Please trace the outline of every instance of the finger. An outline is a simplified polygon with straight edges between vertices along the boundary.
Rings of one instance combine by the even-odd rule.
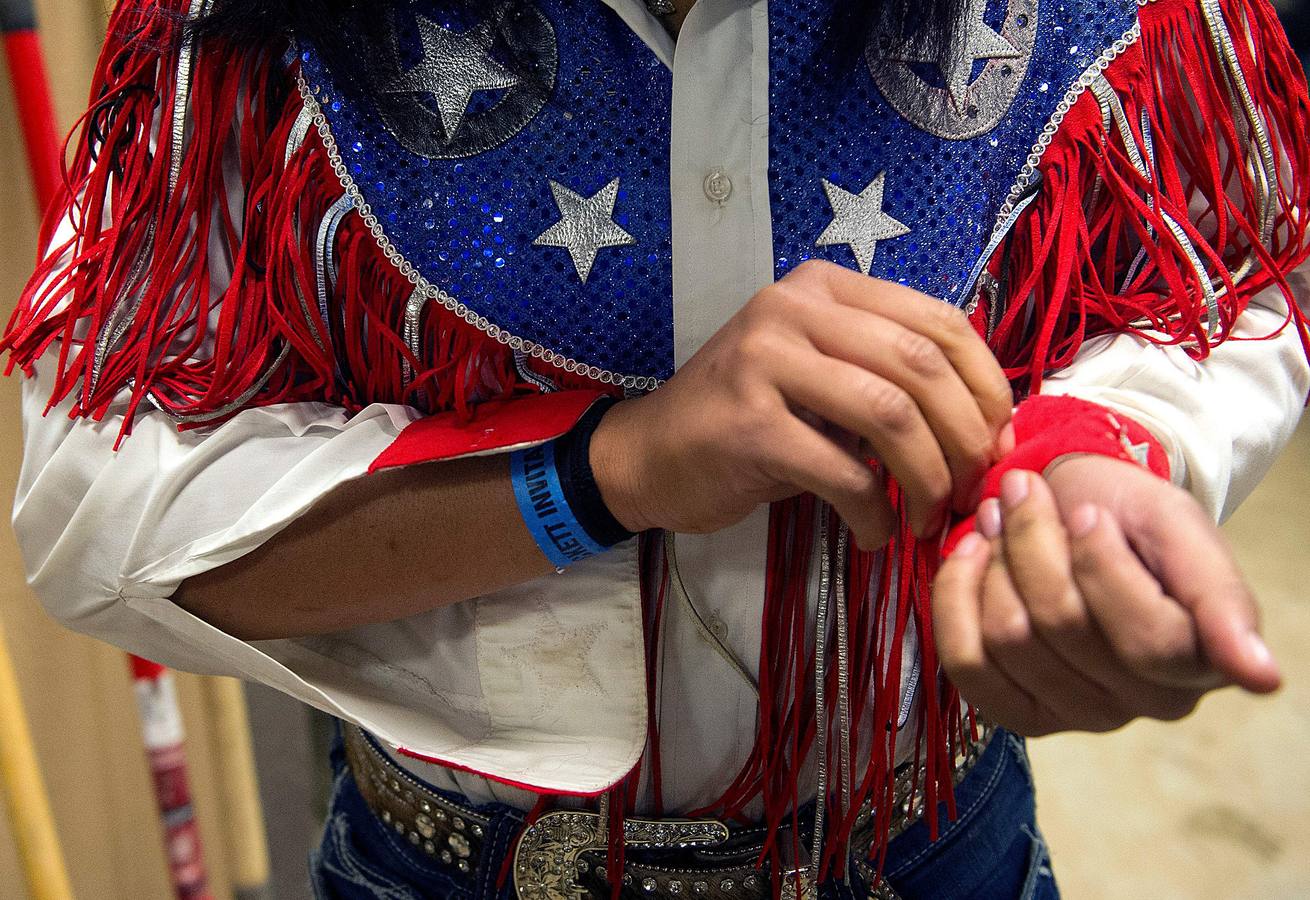
[[[1040,639],[1073,668],[1108,689],[1114,672],[1119,668],[1118,658],[1091,616],[1073,572],[1070,542],[1054,495],[1046,481],[1034,472],[1013,469],[1002,477],[1001,486],[1003,545],[1009,576]],[[1126,605],[1135,599],[1131,594],[1119,599]]]
[[[1072,570],[1089,610],[1117,656],[1134,672],[1156,683],[1178,687],[1214,688],[1223,680],[1202,655],[1193,619],[1184,608],[1165,594],[1156,578],[1148,571],[1131,548],[1113,516],[1089,503],[1075,509],[1069,519],[1072,533]]]
[[[949,304],[904,286],[871,278],[838,265],[815,261],[795,270],[792,275],[802,280],[813,279],[822,284],[837,301],[882,315],[929,338],[943,350],[975,397],[986,420],[995,429],[1009,421],[1013,405],[1013,392],[996,359],[963,312]]]
[[[1031,697],[1006,677],[988,656],[984,646],[981,616],[981,589],[990,556],[989,544],[980,534],[972,533],[965,536],[941,566],[934,581],[932,596],[933,636],[940,660],[947,674],[966,700],[986,713],[989,719],[1021,733],[1035,736],[1049,732],[1057,727]]]
[[[1201,699],[1207,694],[1208,690],[1191,688],[1186,689],[1165,687],[1153,682],[1138,681],[1136,685],[1134,717],[1142,717],[1171,722],[1181,720],[1194,712]]]
[[[1173,721],[1191,712],[1205,688],[1188,681],[1161,681],[1155,669],[1163,662],[1145,653],[1127,660],[1106,635],[1089,608],[1090,601],[1074,574],[1072,539],[1063,526],[1055,498],[1045,480],[1025,472],[1011,472],[1001,482],[1002,501],[1007,505],[1003,518],[1008,573],[1042,642],[1076,673],[1099,689],[1087,702],[1103,702],[1103,695],[1114,696],[1118,705],[1111,716],[1103,716],[1094,731],[1112,728],[1138,715]],[[1118,625],[1131,615],[1149,630],[1147,619],[1153,603],[1164,602],[1175,615],[1182,611],[1165,597],[1124,542],[1118,551],[1099,555],[1092,564],[1109,578],[1122,571],[1146,575],[1145,581],[1127,579],[1113,585],[1110,594],[1096,593],[1096,602],[1117,612],[1108,618]],[[1140,649],[1143,631],[1118,636]],[[1091,588],[1102,592],[1106,584],[1097,581]],[[1184,622],[1184,637],[1190,635],[1190,622]]]
[[[1118,698],[1061,658],[1037,634],[1031,618],[1010,576],[1004,550],[996,543],[983,583],[982,624],[984,647],[998,668],[1042,709],[1055,730],[1083,730],[1102,732],[1118,728],[1130,718]]]
[[[952,553],[941,564],[934,580],[931,603],[935,644],[944,666],[958,685],[960,681],[955,674],[962,670],[976,668],[983,663],[983,654],[979,624],[981,583],[990,553],[987,542],[978,534],[970,534],[963,537]]]
[[[808,335],[818,351],[853,364],[897,384],[914,399],[941,446],[953,478],[953,506],[961,513],[976,507],[982,476],[998,457],[999,429],[989,425],[972,393],[942,350],[932,340],[883,316],[838,304],[826,306],[824,315],[811,317],[806,326]]]
[[[891,475],[896,478],[906,494],[910,522],[916,536],[924,536],[942,525],[951,491],[951,474],[942,450],[914,399],[894,383],[849,363],[816,353],[810,348],[780,347],[775,355],[774,381],[786,399],[865,439]]]
[[[893,530],[895,519],[884,483],[868,464],[842,449],[832,440],[794,416],[786,416],[778,427],[775,439],[765,451],[765,459],[773,477],[816,495],[828,502],[851,530],[857,544],[868,551],[885,545]]]
[[[1178,494],[1165,513],[1142,517],[1141,534],[1127,534],[1167,593],[1191,612],[1205,659],[1234,683],[1257,694],[1275,691],[1281,682],[1278,666],[1259,633],[1257,605],[1220,531],[1201,509],[1184,494]]]

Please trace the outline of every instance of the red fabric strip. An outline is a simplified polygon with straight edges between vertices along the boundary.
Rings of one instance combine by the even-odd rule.
[[[488,453],[552,439],[566,433],[600,395],[600,391],[572,390],[486,402],[475,408],[471,417],[464,417],[453,411],[421,418],[404,428],[398,436],[369,466],[369,472],[424,462]]]
[[[999,497],[1001,477],[1010,470],[1021,469],[1040,473],[1061,456],[1078,453],[1098,454],[1130,462],[1141,464],[1134,448],[1145,448],[1145,467],[1166,481],[1171,475],[1166,449],[1147,428],[1122,413],[1079,398],[1056,395],[1039,395],[1027,398],[1016,410],[1013,419],[1016,447],[992,468],[983,479],[982,499]],[[974,528],[974,516],[969,516],[952,528],[943,546],[943,556],[948,556],[962,538]]]

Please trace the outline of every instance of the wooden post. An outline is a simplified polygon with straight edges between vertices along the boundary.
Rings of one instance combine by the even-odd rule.
[[[31,900],[72,900],[73,895],[44,785],[2,623],[0,621],[0,776],[3,780],[4,793]]]
[[[258,900],[269,895],[270,862],[244,691],[240,681],[232,678],[213,677],[204,679],[205,707],[213,743],[219,791],[222,802],[228,860],[234,894],[237,900]]]

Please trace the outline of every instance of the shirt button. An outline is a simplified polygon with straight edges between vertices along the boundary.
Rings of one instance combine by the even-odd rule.
[[[707,198],[716,203],[723,203],[728,199],[732,191],[732,181],[721,169],[715,168],[704,178],[703,189]]]
[[[726,642],[728,638],[728,629],[726,625],[717,614],[711,614],[707,623],[707,627],[711,635],[720,642]]]

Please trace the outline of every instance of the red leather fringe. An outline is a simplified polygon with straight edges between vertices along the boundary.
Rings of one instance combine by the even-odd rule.
[[[1157,0],[1140,8],[1141,38],[1104,71],[1146,172],[1137,170],[1128,144],[1113,123],[1107,129],[1094,91],[1085,91],[1068,113],[1039,165],[1042,181],[1039,194],[991,265],[1008,287],[991,344],[1012,378],[1034,393],[1045,374],[1069,365],[1087,337],[1126,332],[1156,343],[1183,345],[1191,356],[1202,359],[1225,338],[1253,295],[1275,284],[1288,298],[1289,318],[1306,342],[1306,319],[1288,289],[1285,276],[1310,254],[1310,140],[1310,115],[1304,75],[1271,6],[1264,0],[1220,0],[1212,8],[1231,36],[1231,58],[1226,58],[1199,0]],[[1243,83],[1255,114],[1270,139],[1276,165],[1268,203],[1268,234],[1263,234],[1256,130],[1241,98]],[[1188,251],[1194,252],[1218,297],[1211,326],[1203,282]],[[1255,267],[1237,283],[1233,276],[1248,258]]]
[[[125,435],[140,404],[147,399],[190,427],[219,421],[243,408],[296,400],[336,403],[353,412],[372,402],[406,402],[428,412],[456,410],[469,415],[478,401],[540,390],[520,376],[510,350],[437,304],[427,303],[420,320],[422,358],[415,358],[403,338],[405,307],[413,286],[390,264],[357,213],[347,212],[335,236],[336,282],[329,285],[327,322],[319,310],[314,248],[323,216],[343,192],[314,129],[289,158],[286,147],[302,105],[287,66],[274,51],[253,51],[216,39],[203,39],[192,50],[183,142],[175,147],[172,127],[180,59],[186,50],[180,0],[119,3],[110,23],[72,165],[64,172],[65,194],[43,224],[41,239],[45,252],[0,341],[10,361],[30,374],[36,361],[57,342],[57,379],[50,406],[73,396],[71,415],[100,419],[126,393]],[[214,263],[225,253],[233,273],[229,282],[216,277]],[[57,226],[70,222],[73,236],[52,246]],[[567,387],[580,379],[551,371]],[[170,185],[174,156],[178,162],[176,183]]]
[[[829,515],[829,535],[837,535],[842,525],[834,514],[807,495],[774,504],[771,511],[769,553],[759,670],[760,707],[756,743],[737,777],[718,801],[689,815],[712,815],[726,821],[751,822],[748,806],[762,800],[767,836],[760,862],[768,860],[776,895],[793,889],[785,873],[808,856],[797,811],[808,799],[806,773],[813,773],[817,727],[829,728],[832,739],[827,742],[828,822],[819,877],[843,876],[851,837],[862,809],[873,808],[872,834],[888,834],[895,790],[894,771],[902,690],[901,679],[902,650],[910,627],[919,634],[923,657],[918,720],[912,724],[919,736],[926,780],[915,788],[924,795],[930,827],[936,833],[940,803],[954,817],[952,758],[966,727],[957,690],[940,676],[932,639],[930,583],[937,561],[934,546],[916,542],[905,523],[901,493],[894,483],[889,486],[894,509],[903,525],[884,553],[865,553],[850,545],[845,572],[846,595],[832,598],[848,608],[852,753],[850,771],[842,769],[836,702],[831,700],[826,722],[816,723],[814,685],[814,630],[808,600],[819,515]],[[827,698],[838,697],[838,670],[830,664],[825,674]],[[875,839],[870,858],[880,866],[887,842]],[[779,843],[782,825],[789,825],[786,848]],[[849,791],[850,805],[841,802]]]

